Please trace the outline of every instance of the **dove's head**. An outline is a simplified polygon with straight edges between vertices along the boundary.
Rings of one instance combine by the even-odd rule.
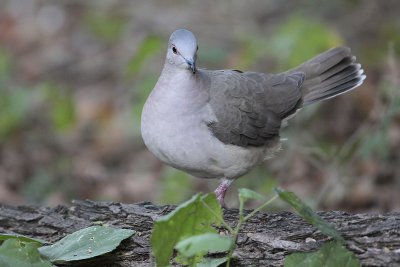
[[[178,29],[171,34],[168,45],[168,49],[166,58],[168,63],[182,69],[187,69],[195,73],[196,71],[196,66],[197,52],[198,48],[196,39],[193,33],[185,29]]]

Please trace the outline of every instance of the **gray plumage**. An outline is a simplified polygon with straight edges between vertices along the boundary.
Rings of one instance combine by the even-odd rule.
[[[243,146],[264,146],[273,138],[278,136],[282,120],[293,114],[299,109],[306,105],[333,97],[353,89],[362,83],[365,77],[360,64],[355,63],[355,57],[350,54],[350,48],[339,47],[330,50],[316,57],[294,69],[280,74],[268,74],[251,72],[221,71],[207,71],[207,75],[211,77],[210,92],[211,97],[210,103],[216,114],[218,122],[211,122],[209,125],[216,137],[225,143]]]
[[[335,48],[321,54],[293,69],[279,74],[270,74],[232,70],[214,70],[196,69],[197,50],[198,48],[195,36],[189,31],[182,29],[174,32],[169,39],[166,60],[158,82],[143,107],[141,128],[143,140],[150,151],[167,164],[202,178],[221,178],[234,179],[246,173],[273,153],[279,146],[279,132],[283,123],[304,106],[330,98],[355,88],[361,84],[365,78],[363,71],[348,48],[341,47]],[[217,189],[216,193],[222,204],[225,192],[230,183],[226,181]]]

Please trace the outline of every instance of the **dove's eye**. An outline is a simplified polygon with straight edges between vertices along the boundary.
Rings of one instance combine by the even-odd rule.
[[[173,46],[172,49],[173,53],[175,54],[179,53],[178,52],[175,46]]]

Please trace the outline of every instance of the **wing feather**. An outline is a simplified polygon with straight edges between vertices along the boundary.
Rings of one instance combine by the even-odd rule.
[[[221,141],[227,144],[231,144],[244,147],[251,146],[264,146],[275,141],[279,134],[281,123],[283,119],[296,111],[301,105],[302,97],[300,87],[304,80],[304,73],[300,72],[296,72],[289,74],[267,74],[252,72],[242,72],[224,70],[208,72],[211,81],[210,88],[210,105],[216,117],[216,121],[212,121],[208,125],[215,136]]]

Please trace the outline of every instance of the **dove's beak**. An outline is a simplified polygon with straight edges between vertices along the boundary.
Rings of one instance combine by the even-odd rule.
[[[195,61],[193,60],[186,60],[187,63],[189,67],[192,71],[193,74],[197,73],[196,72],[196,68]]]

